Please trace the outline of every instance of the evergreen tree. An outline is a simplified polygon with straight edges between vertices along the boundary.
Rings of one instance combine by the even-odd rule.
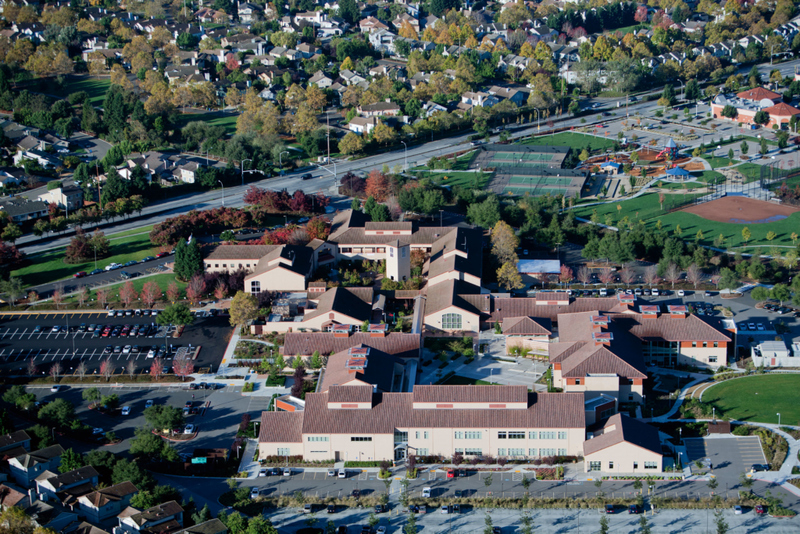
[[[339,0],[339,16],[352,25],[356,23],[362,17],[355,0]]]
[[[96,109],[87,102],[83,105],[81,124],[82,130],[89,132],[97,132],[98,128],[100,125],[100,119]]]
[[[106,130],[113,139],[119,139],[127,124],[127,115],[123,88],[117,85],[112,85],[108,91],[105,98],[103,108],[104,112],[103,119],[103,124]]]
[[[195,274],[202,271],[202,258],[197,240],[192,238],[188,244],[185,240],[181,239],[175,249],[175,264],[174,271],[179,280],[189,281]]]
[[[120,198],[127,198],[130,194],[130,185],[128,181],[121,178],[115,169],[111,168],[106,174],[107,178],[104,186],[101,191],[101,205],[104,206],[109,203],[113,203]]]

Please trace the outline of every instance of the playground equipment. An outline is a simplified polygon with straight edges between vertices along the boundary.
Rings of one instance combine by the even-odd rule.
[[[666,146],[662,151],[657,154],[656,159],[657,160],[663,156],[669,155],[669,159],[673,159],[677,156],[678,150],[678,146],[671,137],[667,142]]]

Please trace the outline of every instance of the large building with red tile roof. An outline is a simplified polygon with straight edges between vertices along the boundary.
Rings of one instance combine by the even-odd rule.
[[[415,386],[413,393],[376,393],[371,386],[341,386],[330,386],[326,392],[307,394],[304,411],[286,412],[263,412],[259,441],[260,457],[301,455],[306,461],[321,460],[349,461],[400,460],[412,453],[419,456],[438,455],[449,458],[458,453],[468,458],[485,456],[515,458],[537,458],[581,455],[585,436],[584,400],[582,395],[569,393],[529,393],[527,386]]]
[[[788,125],[792,116],[800,114],[800,110],[782,101],[782,96],[761,86],[732,95],[719,95],[711,102],[711,111],[714,118],[726,119],[743,124],[753,124],[756,113],[763,111],[769,115],[769,121],[764,127],[771,128],[776,125],[780,128],[784,125]],[[726,106],[733,106],[737,111],[737,115],[732,118],[723,116],[722,112]]]

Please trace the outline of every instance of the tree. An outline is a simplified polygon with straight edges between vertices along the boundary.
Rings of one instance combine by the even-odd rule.
[[[379,121],[372,132],[373,139],[379,144],[388,145],[394,143],[397,138],[397,132],[391,127]]]
[[[197,239],[190,239],[188,244],[181,238],[175,250],[175,264],[174,271],[179,280],[189,281],[194,275],[203,271],[203,262]]]
[[[94,407],[101,398],[101,393],[97,387],[94,387],[83,390],[82,395],[83,400],[90,402],[90,407]]]
[[[500,206],[499,201],[496,195],[490,195],[487,199],[480,203],[474,203],[469,205],[467,209],[467,218],[473,223],[484,228],[493,228],[496,223],[500,220]]]
[[[66,399],[58,398],[39,409],[38,418],[44,422],[59,427],[69,427],[75,420],[75,414],[74,405]]]
[[[749,146],[746,140],[742,142],[740,146],[740,151],[742,155],[746,155],[749,151]]]
[[[141,294],[141,298],[144,304],[148,308],[152,308],[155,303],[161,295],[161,290],[159,286],[156,282],[151,281],[144,283]]]
[[[339,8],[338,12],[340,17],[353,26],[362,16],[355,0],[341,0],[339,3]]]
[[[746,227],[742,229],[741,233],[743,240],[747,243],[751,237],[751,232],[748,227]]]
[[[587,266],[583,265],[579,269],[577,275],[579,280],[585,287],[587,283],[589,283],[591,279],[591,270]]]
[[[762,156],[767,154],[768,150],[768,149],[765,136],[761,138],[760,148],[759,152]]]
[[[136,360],[132,359],[129,359],[127,364],[126,365],[126,371],[132,381],[135,377],[135,374],[137,369],[137,365]]]
[[[205,280],[202,274],[198,273],[193,276],[187,285],[186,292],[187,299],[193,304],[197,303],[201,299],[205,292],[206,288]]]
[[[409,514],[408,519],[405,524],[403,528],[403,534],[418,534],[418,530],[416,524],[416,518],[415,514]]]
[[[790,300],[791,296],[791,292],[788,286],[784,284],[779,283],[774,285],[771,291],[771,295],[773,299],[779,300],[780,307],[784,301]]]
[[[157,381],[160,377],[163,372],[163,363],[160,358],[156,357],[153,361],[150,368],[149,373],[152,378]]]
[[[136,291],[132,281],[128,280],[124,284],[120,291],[120,299],[124,304],[126,308],[130,308],[132,303],[139,297]]]
[[[559,276],[559,282],[566,284],[570,283],[574,277],[573,270],[565,264],[561,266]]]
[[[181,326],[190,325],[193,323],[194,317],[186,304],[182,303],[175,303],[167,306],[156,318],[156,322],[160,325],[170,325]]]
[[[306,369],[301,365],[297,366],[293,375],[293,384],[291,390],[291,395],[297,398],[301,398],[303,391],[304,380],[306,372]]]
[[[129,452],[136,457],[143,457],[149,459],[160,459],[165,455],[172,455],[164,449],[172,448],[160,436],[153,433],[151,428],[145,427],[135,428],[135,436],[130,443]]]
[[[666,280],[671,283],[671,288],[674,289],[674,283],[680,280],[681,271],[679,267],[674,263],[670,263],[666,270],[665,275]]]
[[[339,150],[343,155],[348,155],[360,153],[364,149],[364,144],[360,136],[352,132],[348,132],[339,142]]]
[[[173,372],[183,380],[194,372],[194,364],[192,359],[187,352],[186,352],[176,357],[173,361]]]
[[[647,519],[646,514],[641,514],[639,521],[640,531],[639,529],[640,534],[651,534],[652,530]]]
[[[50,367],[49,374],[53,378],[54,382],[58,382],[63,370],[63,368],[60,362],[56,362]]]
[[[600,534],[608,534],[609,532],[609,523],[606,515],[604,514],[600,516]]]
[[[721,289],[727,289],[731,290],[739,288],[739,280],[735,272],[728,268],[721,268],[719,280],[717,285]]]
[[[85,463],[83,456],[79,453],[75,452],[72,448],[68,448],[62,453],[60,466],[58,467],[60,473],[65,473],[83,467]]]
[[[244,325],[258,316],[258,301],[255,296],[242,291],[238,291],[232,300],[229,312],[230,314],[230,324],[233,326]]]
[[[113,465],[111,477],[112,484],[119,484],[123,482],[128,481],[134,484],[141,490],[147,490],[153,486],[153,480],[149,473],[145,471],[135,462],[124,459],[120,459]]]
[[[378,170],[374,170],[369,173],[369,175],[366,181],[366,185],[365,194],[369,197],[373,197],[378,202],[384,202],[388,197],[390,190],[389,178],[382,172]]]
[[[101,375],[109,381],[114,371],[114,365],[111,361],[111,356],[101,362],[99,371]]]
[[[9,279],[0,281],[0,290],[6,297],[13,307],[16,305],[16,301],[24,294],[21,279],[14,277],[10,277]]]
[[[506,262],[497,270],[498,281],[499,285],[507,290],[518,289],[524,287],[521,276],[515,263]]]
[[[180,299],[180,291],[178,286],[176,282],[173,281],[169,284],[166,292],[167,300],[173,303]]]
[[[687,270],[687,280],[693,284],[694,289],[697,289],[697,287],[702,281],[702,271],[696,263],[692,263]]]
[[[645,268],[644,275],[644,279],[647,284],[651,286],[657,284],[659,280],[658,272],[658,268],[656,265],[652,265]]]
[[[184,426],[184,416],[179,408],[167,405],[154,405],[144,410],[145,421],[154,429],[160,432],[175,429]]]
[[[498,221],[494,226],[491,233],[492,253],[499,265],[512,262],[515,266],[519,258],[515,252],[520,242],[512,227],[503,221]]]
[[[487,512],[486,514],[485,512],[485,517],[484,521],[485,525],[483,532],[483,534],[493,534],[493,522],[490,514]],[[491,474],[487,478],[491,479]]]
[[[729,105],[724,106],[721,112],[720,112],[722,116],[732,119],[736,118],[738,114],[737,108],[733,106],[728,104]]]
[[[766,111],[760,110],[755,113],[753,118],[753,122],[760,125],[765,125],[769,122],[770,118],[769,114]]]

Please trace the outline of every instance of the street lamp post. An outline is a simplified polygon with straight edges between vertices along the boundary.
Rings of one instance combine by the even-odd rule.
[[[404,146],[404,171],[408,172],[407,155],[407,146],[406,142],[402,141],[401,142]]]
[[[780,427],[780,422],[781,414],[779,413],[777,413],[778,419],[778,424]]]
[[[289,151],[282,151],[279,155],[279,165],[281,168],[282,170],[282,155],[285,153],[289,154]]]
[[[224,189],[224,185],[219,179],[218,182],[221,185],[222,189],[222,207],[226,206],[225,205]]]
[[[244,184],[244,163],[248,161],[252,163],[252,159],[245,159],[240,162],[241,167],[241,171],[242,187]]]

